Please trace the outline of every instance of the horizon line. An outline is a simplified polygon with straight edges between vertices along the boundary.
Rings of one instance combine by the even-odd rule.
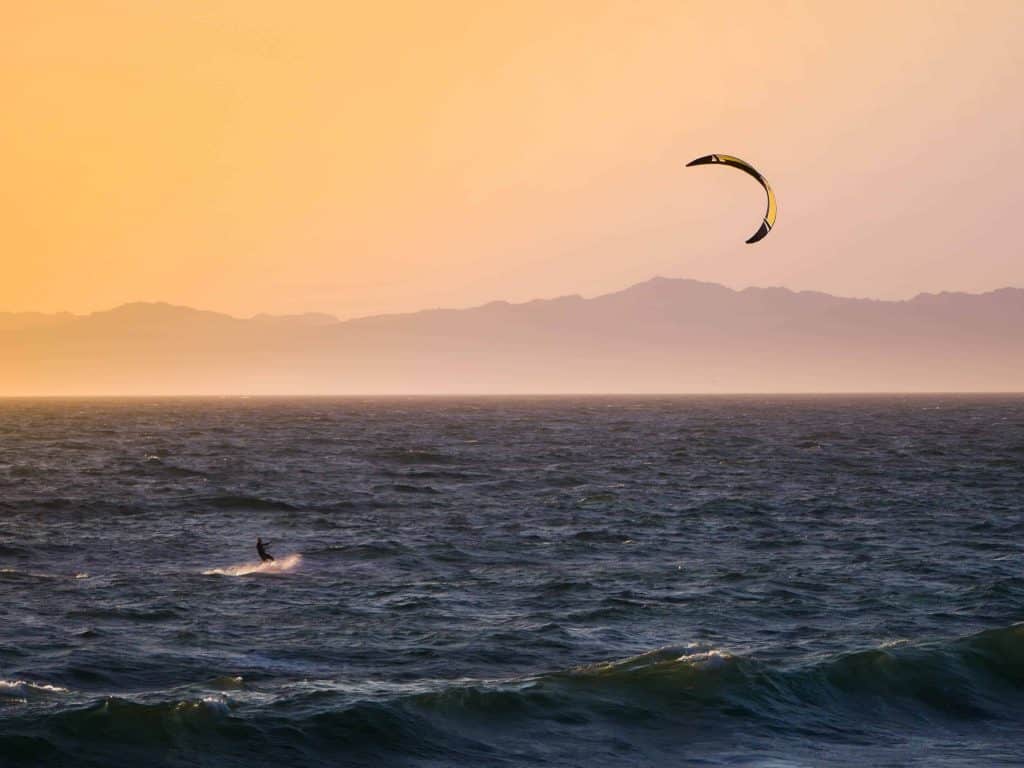
[[[120,400],[159,399],[165,400],[184,399],[196,400],[257,399],[278,400],[291,399],[479,399],[634,398],[767,397],[948,397],[1024,397],[1024,390],[899,390],[795,391],[681,392],[541,392],[475,393],[471,392],[431,393],[291,394],[287,393],[265,394],[211,394],[197,393],[187,394],[145,393],[127,394],[0,394],[0,401],[21,400]]]

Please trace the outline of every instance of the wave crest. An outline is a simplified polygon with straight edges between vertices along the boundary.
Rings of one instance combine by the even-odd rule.
[[[46,696],[69,693],[68,689],[64,687],[42,683],[29,682],[24,680],[0,680],[0,697],[21,700],[26,700]]]
[[[608,700],[669,718],[710,710],[781,721],[792,717],[795,710],[819,712],[826,718],[841,712],[845,718],[873,717],[879,706],[885,706],[894,718],[899,713],[915,721],[923,715],[975,720],[1007,715],[1024,705],[1024,623],[949,641],[868,649],[794,667],[781,667],[718,649],[665,647],[623,659],[589,665],[516,680],[449,687],[416,697],[420,704],[446,711],[498,707],[506,711],[588,706],[603,709]]]
[[[183,750],[184,756],[206,755],[275,735],[275,756],[286,757],[303,748],[334,756],[341,747],[360,764],[389,764],[414,755],[427,759],[478,764],[490,762],[503,733],[531,734],[547,728],[591,725],[602,733],[632,728],[638,723],[677,739],[730,737],[736,722],[756,723],[773,733],[799,725],[802,732],[825,732],[841,738],[860,738],[874,727],[917,729],[923,722],[947,729],[958,721],[1019,723],[1024,699],[1024,623],[946,641],[873,648],[785,667],[718,648],[669,646],[621,659],[506,680],[420,680],[393,686],[368,685],[365,690],[353,688],[352,681],[320,681],[311,692],[308,684],[270,688],[235,708],[226,693],[184,698],[179,691],[163,701],[134,701],[112,697],[54,714],[25,714],[18,724],[32,738],[0,731],[0,754],[30,755],[40,763],[84,746],[98,753],[128,747]],[[1,681],[13,695],[54,695],[64,689],[20,681]],[[235,691],[246,700],[242,678],[222,677],[207,685],[219,691]]]

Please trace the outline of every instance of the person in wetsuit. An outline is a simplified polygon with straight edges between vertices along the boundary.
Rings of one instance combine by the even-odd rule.
[[[276,559],[265,550],[266,544],[258,536],[256,548],[262,562],[272,562]]]

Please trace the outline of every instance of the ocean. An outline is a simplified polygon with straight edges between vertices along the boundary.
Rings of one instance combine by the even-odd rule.
[[[1024,766],[1024,474],[1024,396],[928,396],[0,400],[0,767],[12,766],[838,766]],[[277,561],[260,566],[254,544],[260,535]]]

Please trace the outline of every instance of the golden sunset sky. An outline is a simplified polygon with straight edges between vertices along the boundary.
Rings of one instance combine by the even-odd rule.
[[[0,311],[95,311],[131,301],[164,301],[237,314],[321,311],[347,316],[615,290],[658,274],[720,282],[733,287],[776,285],[887,299],[946,289],[977,291],[1024,283],[1024,260],[1018,235],[1024,174],[1024,2],[636,2],[335,2],[236,0],[45,0],[6,5],[0,30],[0,166],[3,170]],[[763,192],[746,175],[719,167],[684,168],[686,161],[711,152],[733,153],[759,166],[779,194],[779,225],[761,244],[744,245],[763,214]]]

